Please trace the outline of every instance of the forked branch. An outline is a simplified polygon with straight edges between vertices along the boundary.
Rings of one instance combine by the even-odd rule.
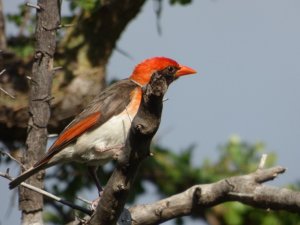
[[[278,166],[267,169],[258,169],[257,171],[247,175],[231,177],[211,184],[196,185],[183,192],[153,203],[149,204],[133,206],[129,210],[131,214],[132,221],[131,222],[132,225],[142,225],[158,224],[171,219],[192,214],[192,212],[200,212],[205,208],[209,208],[224,202],[232,201],[236,201],[258,208],[277,210],[285,210],[291,212],[300,213],[300,192],[289,190],[285,188],[278,188],[261,184],[267,181],[272,180],[285,171],[285,168]]]

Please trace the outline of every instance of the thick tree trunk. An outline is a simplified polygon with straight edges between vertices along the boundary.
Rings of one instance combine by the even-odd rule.
[[[45,151],[47,140],[47,126],[50,116],[50,110],[51,90],[53,74],[53,61],[56,45],[56,29],[60,23],[59,1],[55,0],[39,0],[37,5],[41,8],[37,12],[36,39],[36,43],[34,59],[32,70],[29,101],[29,111],[28,134],[26,142],[26,146],[27,148],[22,159],[22,161],[26,169],[32,166],[40,157]],[[43,208],[43,198],[41,195],[23,188],[20,188],[19,197],[19,205],[22,212],[22,225],[43,224],[42,214]],[[38,187],[43,187],[43,172],[42,172],[28,179],[28,182]]]

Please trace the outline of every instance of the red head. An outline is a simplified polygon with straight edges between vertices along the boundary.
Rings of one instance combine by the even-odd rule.
[[[187,75],[196,73],[196,71],[186,66],[181,65],[179,64],[175,61],[169,58],[163,57],[155,57],[153,58],[147,59],[142,62],[136,66],[133,72],[129,78],[133,80],[141,85],[145,85],[150,81],[151,77],[154,72],[159,71],[166,69],[173,70],[174,75],[174,79],[184,75]]]

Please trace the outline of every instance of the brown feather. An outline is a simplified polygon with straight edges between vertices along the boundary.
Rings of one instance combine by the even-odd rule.
[[[35,164],[34,163],[34,167],[36,167],[40,165],[48,162],[52,157],[54,155],[62,149],[62,145],[64,147],[76,139],[82,134],[88,130],[92,127],[99,121],[100,117],[100,112],[96,112],[94,113],[93,113],[87,117],[69,127],[61,133],[57,139],[54,143],[50,148],[45,156],[39,161]]]
[[[33,168],[29,169],[19,176],[9,184],[10,189],[11,189],[17,186],[22,182],[34,174],[41,170],[56,164],[57,163],[53,163],[49,164],[49,160],[56,154],[62,150],[71,143],[76,142],[77,138],[84,133],[102,125],[112,117],[119,114],[125,110],[129,104],[132,99],[132,93],[136,88],[141,89],[137,84],[128,79],[123,80],[119,81],[110,86],[102,92],[87,106],[85,110],[80,113],[62,132],[57,139],[53,144],[45,155],[35,164]],[[139,103],[135,101],[135,104],[139,104]]]

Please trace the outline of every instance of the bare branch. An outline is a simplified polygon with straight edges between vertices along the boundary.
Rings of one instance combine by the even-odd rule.
[[[8,157],[19,164],[19,167],[20,165],[23,169],[23,167],[22,163],[12,156],[12,155],[5,151],[0,150],[0,154],[8,156]]]
[[[58,137],[58,134],[54,133],[56,134],[48,134],[48,138],[51,138]]]
[[[38,10],[41,10],[41,7],[39,5],[33,4],[29,2],[28,1],[25,5],[29,7],[34,8]]]
[[[15,99],[15,97],[8,92],[2,88],[0,86],[0,90],[13,99]],[[0,72],[0,76],[4,74],[6,71],[6,69],[4,69]]]
[[[26,76],[26,77],[30,82],[30,83],[34,85],[38,85],[38,83],[34,80],[33,80],[31,76]]]
[[[4,69],[0,72],[0,76],[6,72],[6,69]]]
[[[45,151],[48,137],[47,128],[50,115],[50,109],[51,91],[53,75],[52,69],[53,69],[54,54],[56,49],[56,32],[47,31],[42,27],[54,27],[60,24],[60,2],[56,0],[38,0],[36,5],[29,3],[25,4],[30,7],[36,8],[35,51],[32,66],[31,80],[29,88],[29,116],[26,143],[26,147],[27,147],[23,153],[22,162],[27,169],[31,167],[40,157]],[[44,205],[43,200],[43,196],[30,190],[20,187],[19,190],[19,207],[22,212],[22,224],[24,225],[36,223],[43,224],[42,211]],[[27,182],[38,188],[43,188],[43,173],[42,171],[37,175],[33,176],[28,179]]]
[[[130,131],[128,135],[123,153],[117,156],[117,165],[105,188],[95,212],[92,216],[89,224],[105,225],[108,224],[115,224],[123,209],[130,190],[133,186],[134,179],[140,165],[141,161],[150,155],[150,144],[153,136],[156,132],[159,126],[162,108],[162,100],[167,88],[166,78],[159,73],[152,74],[151,82],[143,89],[142,100],[138,113],[133,119]],[[122,215],[126,214],[125,210]],[[128,219],[120,219],[124,221]]]
[[[39,193],[55,201],[59,202],[72,208],[76,210],[78,210],[86,214],[91,215],[92,215],[92,211],[83,207],[79,206],[61,198],[46,191],[32,185],[22,182],[20,185],[35,192]],[[14,178],[9,175],[9,170],[7,170],[6,173],[4,173],[0,172],[0,176],[12,181]]]
[[[278,174],[282,173],[286,170],[282,167],[277,166],[269,169],[263,169],[247,175],[228,178],[215,183],[210,184],[196,185],[183,192],[151,204],[140,205],[134,206],[129,209],[132,219],[132,225],[140,225],[157,224],[178,217],[188,215],[195,211],[203,210],[203,208],[207,208],[229,201],[236,201],[259,208],[277,210],[285,210],[298,213],[300,212],[300,193],[295,191],[290,190],[283,188],[278,188],[269,186],[261,185],[262,180],[266,181],[275,178]]]
[[[74,24],[61,24],[57,27],[60,28],[66,28],[74,26]]]
[[[78,196],[76,198],[81,201],[87,204],[91,204],[92,202],[82,197]]]
[[[4,89],[0,87],[0,90],[7,95],[13,99],[15,99],[15,97],[5,90]]]
[[[3,7],[2,0],[0,0],[0,49],[2,49],[6,50],[7,46],[7,45],[6,41],[7,43],[5,32],[5,17],[3,11]]]
[[[264,168],[267,158],[267,154],[263,154],[260,160],[260,162],[258,168],[259,170]]]
[[[62,69],[64,67],[58,66],[60,67],[55,67],[51,70],[54,72],[55,72]]]
[[[122,55],[128,58],[129,59],[133,60],[134,59],[132,55],[126,51],[117,46],[116,45],[115,50],[118,52]]]

